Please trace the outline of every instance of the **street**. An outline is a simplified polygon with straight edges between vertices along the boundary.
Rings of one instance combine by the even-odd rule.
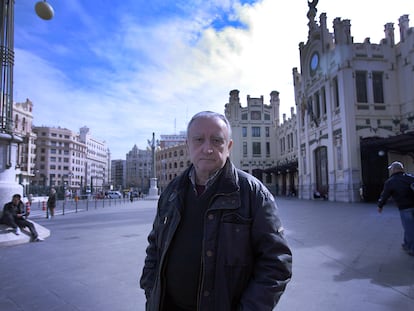
[[[144,260],[147,235],[152,225],[156,201],[139,200],[95,207],[56,215],[54,219],[46,219],[42,213],[33,209],[33,220],[50,230],[51,234],[44,242],[5,247],[0,247],[0,310],[9,311],[80,311],[144,311],[144,295],[138,283]],[[277,198],[282,221],[286,230],[286,236],[293,251],[293,278],[275,310],[288,311],[310,310],[327,311],[345,311],[353,310],[376,311],[414,310],[414,257],[410,257],[401,250],[402,231],[398,211],[393,205],[387,205],[382,215],[377,213],[375,205],[359,203],[334,203],[326,201],[306,201],[293,198]]]

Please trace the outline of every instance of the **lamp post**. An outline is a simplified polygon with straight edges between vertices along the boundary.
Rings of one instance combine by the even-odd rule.
[[[18,146],[23,140],[22,137],[17,136],[13,131],[13,83],[14,55],[14,8],[15,0],[1,0],[0,5],[0,13],[2,20],[0,27],[0,56],[1,62],[0,85],[0,153],[2,156],[0,162],[0,179],[2,182],[0,185],[0,202],[7,202],[15,192],[23,195],[23,189],[16,181],[17,152]],[[37,3],[35,8],[38,15],[44,19],[49,19],[53,17],[53,10],[47,2],[42,0],[41,4]]]

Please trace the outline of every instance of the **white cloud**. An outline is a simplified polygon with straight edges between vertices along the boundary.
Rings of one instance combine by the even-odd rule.
[[[34,124],[66,127],[76,131],[84,125],[88,126],[95,137],[107,141],[114,158],[123,158],[135,143],[140,148],[145,148],[154,131],[157,135],[168,134],[185,129],[187,120],[196,112],[207,109],[223,112],[231,89],[239,89],[242,106],[246,104],[246,96],[259,97],[263,95],[267,104],[271,90],[280,91],[282,113],[290,114],[290,107],[295,105],[293,97],[292,68],[299,66],[299,42],[307,40],[307,1],[282,2],[271,0],[264,0],[253,5],[237,5],[238,1],[186,2],[192,9],[187,17],[159,18],[157,23],[141,23],[139,18],[126,12],[116,25],[105,27],[97,25],[96,12],[87,12],[78,0],[71,5],[70,12],[81,12],[80,45],[76,48],[58,41],[50,42],[52,59],[48,59],[36,50],[32,51],[30,47],[16,49],[15,84],[15,100],[24,101],[27,97],[34,102]],[[414,4],[401,0],[394,0],[394,5],[385,7],[386,1],[319,1],[317,13],[327,12],[329,31],[334,18],[351,19],[351,31],[357,42],[369,35],[378,42],[383,35],[383,24],[390,21],[396,21],[400,15],[414,12]],[[230,19],[238,19],[246,26],[241,28],[227,27],[217,30],[207,26],[216,16],[218,6],[222,8],[233,8]],[[35,35],[20,30],[19,34],[33,43]],[[76,38],[76,28],[72,28],[70,42]],[[375,16],[365,14],[375,5]],[[46,38],[40,38],[42,47],[48,44]],[[62,63],[66,56],[69,60],[66,64]]]

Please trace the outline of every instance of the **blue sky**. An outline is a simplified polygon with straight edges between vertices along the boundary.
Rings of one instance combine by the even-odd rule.
[[[246,106],[246,97],[264,97],[265,104],[269,102],[269,93],[274,90],[280,92],[281,112],[290,116],[290,108],[295,106],[293,93],[292,68],[300,67],[298,44],[307,40],[307,0],[278,1],[194,0],[125,0],[121,1],[95,0],[48,0],[56,14],[50,22],[39,19],[34,12],[35,1],[15,0],[15,48],[14,101],[21,102],[30,99],[34,104],[34,125],[59,126],[76,131],[87,125],[95,138],[106,141],[114,159],[123,159],[135,144],[142,149],[147,148],[147,140],[152,138],[153,131],[158,139],[160,134],[173,134],[185,130],[189,118],[198,111],[207,110],[223,112],[231,90],[238,88],[242,105]],[[351,33],[356,43],[370,37],[372,43],[379,43],[384,36],[384,23],[393,22],[397,41],[399,40],[398,17],[407,13],[414,21],[414,1],[393,0],[391,6],[389,0],[319,0],[317,18],[324,11],[327,15],[328,28],[332,32],[333,18],[351,19]]]

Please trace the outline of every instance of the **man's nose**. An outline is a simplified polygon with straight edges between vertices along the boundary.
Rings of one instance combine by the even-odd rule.
[[[205,142],[204,146],[203,147],[204,152],[208,154],[209,154],[213,153],[213,149],[210,142]]]

